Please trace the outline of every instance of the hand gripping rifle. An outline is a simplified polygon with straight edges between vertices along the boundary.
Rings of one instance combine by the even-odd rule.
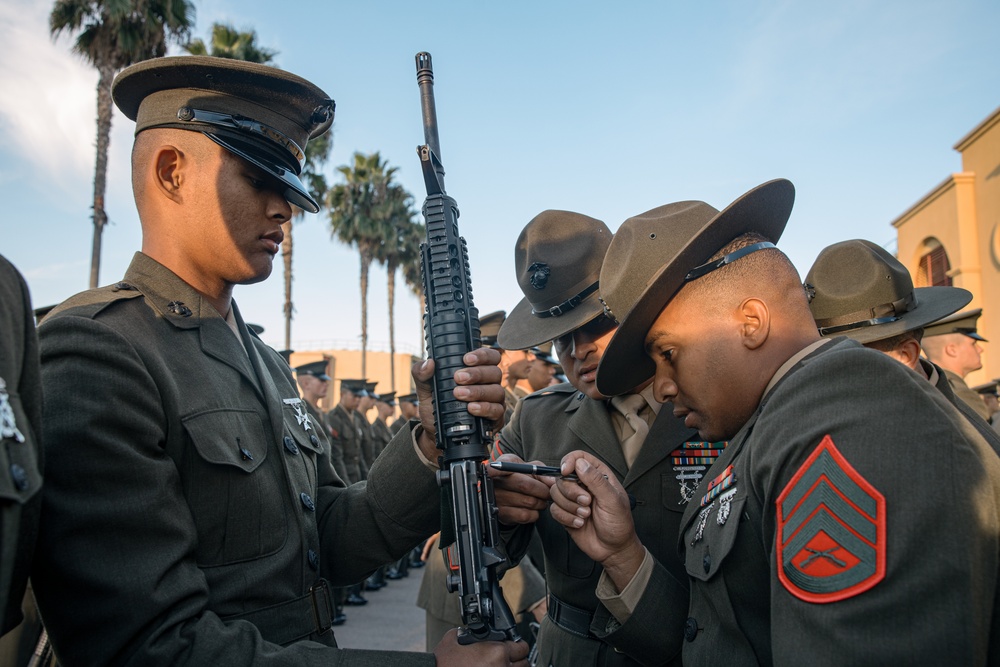
[[[427,192],[422,211],[426,222],[427,241],[421,245],[422,274],[426,299],[425,330],[428,354],[435,362],[433,388],[437,447],[442,451],[437,479],[442,491],[441,548],[453,545],[458,557],[459,571],[448,575],[447,585],[450,592],[458,591],[465,628],[460,629],[458,641],[462,644],[488,640],[519,640],[513,615],[502,594],[497,569],[508,561],[500,538],[493,484],[485,468],[491,436],[483,419],[469,415],[466,404],[453,398],[455,371],[464,366],[463,355],[481,346],[478,312],[473,303],[466,240],[458,235],[458,203],[445,193],[433,90],[433,73],[430,53],[423,52],[416,54],[417,82],[420,87],[425,144],[417,148]]]

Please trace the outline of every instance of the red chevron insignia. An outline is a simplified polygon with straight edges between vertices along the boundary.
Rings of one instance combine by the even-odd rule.
[[[871,588],[884,578],[886,563],[885,498],[854,469],[836,447],[830,435],[826,435],[817,447],[788,483],[777,500],[776,560],[779,579],[788,591],[802,600],[817,603],[828,603],[850,598]]]

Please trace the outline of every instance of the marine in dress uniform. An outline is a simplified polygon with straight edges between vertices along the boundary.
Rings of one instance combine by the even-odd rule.
[[[375,447],[370,423],[368,419],[368,413],[374,405],[377,395],[375,391],[377,383],[366,381],[359,405],[353,415],[361,434],[360,448],[361,452],[361,475],[363,480],[367,477],[367,473],[375,458]]]
[[[39,366],[39,356],[34,317],[27,285],[18,270],[0,255],[0,635],[7,633],[22,621],[22,605],[34,552],[42,501],[43,449],[40,429],[42,424],[42,388]],[[17,651],[17,638],[10,637],[4,641],[3,650]],[[33,642],[34,632],[27,640]]]
[[[923,348],[928,359],[943,370],[956,397],[963,401],[984,419],[988,421],[992,416],[977,393],[968,387],[964,379],[969,373],[982,367],[980,342],[989,342],[977,332],[977,322],[982,312],[981,308],[961,312],[941,320],[926,329],[924,334]]]
[[[112,87],[115,103],[137,126],[133,181],[143,232],[143,252],[137,253],[121,282],[71,297],[48,316],[39,330],[43,384],[47,395],[43,434],[53,456],[47,462],[42,524],[32,574],[36,598],[61,665],[435,665],[432,655],[338,650],[331,624],[330,586],[357,580],[429,535],[438,524],[437,489],[426,455],[434,449],[428,433],[401,431],[365,484],[347,487],[322,459],[315,429],[284,360],[250,331],[231,297],[233,285],[265,279],[281,240],[279,224],[291,218],[291,203],[314,212],[318,207],[298,180],[305,142],[332,124],[333,102],[313,84],[279,69],[205,56],[151,59],[123,70]],[[446,640],[438,649],[438,663],[469,664],[489,657],[496,665],[516,661],[522,647],[497,643],[470,649]],[[499,386],[473,387],[486,398],[491,419],[502,415]],[[499,381],[498,371],[471,368],[473,376]]]
[[[346,379],[341,381],[340,402],[324,416],[331,440],[331,445],[340,451],[347,477],[346,482],[352,484],[362,480],[361,453],[362,432],[354,417],[361,395],[365,392],[363,380]]]
[[[506,349],[528,348],[551,341],[572,383],[552,386],[524,397],[496,441],[493,456],[556,465],[571,451],[585,450],[601,460],[635,500],[634,521],[655,565],[672,584],[670,592],[680,609],[686,608],[687,578],[674,541],[663,537],[677,534],[684,508],[699,478],[722,448],[699,442],[695,432],[673,416],[669,405],[662,406],[652,397],[649,374],[610,400],[596,389],[593,379],[604,348],[616,325],[605,316],[599,297],[601,263],[613,236],[605,223],[577,213],[550,210],[537,215],[521,232],[515,250],[515,270],[524,298],[511,312],[499,332],[498,343]],[[538,665],[602,665],[679,664],[678,650],[632,642],[633,625],[617,623],[609,610],[619,605],[618,592],[601,585],[602,567],[575,545],[565,529],[544,509],[530,522],[504,534],[512,556],[519,558],[533,532],[541,538],[548,589],[548,609],[538,636]],[[617,406],[633,403],[639,407],[629,418],[642,420],[639,430],[633,427]],[[499,498],[517,477],[495,479]],[[539,482],[544,500],[548,498],[548,487]]]
[[[391,432],[395,435],[395,433],[406,425],[409,420],[417,418],[418,414],[417,410],[419,402],[416,393],[399,396],[397,400],[400,411],[400,417],[394,421],[390,427]]]
[[[979,394],[991,415],[990,424],[994,430],[1000,431],[1000,392],[998,392],[998,385],[1000,385],[1000,381],[995,380],[979,385],[971,389]]]
[[[682,619],[665,596],[655,595],[646,614],[638,610],[658,585],[654,572],[634,613],[667,629],[679,626],[685,664],[843,665],[848,664],[987,664],[1000,648],[997,575],[1000,562],[1000,461],[966,419],[927,381],[881,353],[844,338],[820,339],[794,266],[773,246],[789,216],[795,191],[788,181],[776,180],[753,189],[721,212],[701,202],[681,202],[656,209],[623,223],[609,249],[601,276],[602,296],[610,312],[624,314],[598,370],[598,388],[612,393],[655,369],[654,390],[707,439],[726,437],[731,442],[703,479],[683,516],[680,543],[691,584],[690,609]],[[641,579],[642,569],[615,484],[603,483],[604,467],[580,455],[567,457],[562,471],[575,470],[590,494],[576,503],[580,485],[561,479],[553,488],[553,512],[587,548],[608,547],[604,559],[621,579]]]
[[[377,395],[376,404],[377,415],[371,425],[373,444],[373,453],[375,460],[386,446],[392,437],[392,433],[387,423],[387,419],[394,413],[396,404],[395,395],[395,391]]]

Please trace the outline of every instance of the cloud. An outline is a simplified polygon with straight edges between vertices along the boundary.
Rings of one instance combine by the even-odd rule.
[[[5,44],[3,61],[0,65],[0,147],[7,163],[13,153],[43,171],[47,177],[60,183],[92,175],[96,129],[96,94],[97,72],[71,51],[71,39],[65,35],[55,42],[50,38],[48,26],[49,4],[22,0],[9,0],[0,5],[0,42]]]

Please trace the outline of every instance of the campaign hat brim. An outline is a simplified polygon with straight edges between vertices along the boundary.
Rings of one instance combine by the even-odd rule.
[[[786,227],[794,202],[794,186],[787,179],[775,179],[751,189],[708,220],[692,233],[688,229],[672,236],[668,223],[661,232],[667,236],[663,254],[655,258],[657,266],[628,267],[628,247],[622,247],[623,254],[617,257],[613,251],[621,233],[617,231],[605,259],[601,278],[602,294],[607,304],[608,296],[602,292],[610,283],[604,276],[612,262],[624,262],[616,269],[629,273],[629,280],[644,280],[645,284],[635,304],[624,314],[614,313],[619,320],[619,326],[608,345],[599,364],[596,381],[597,389],[607,397],[626,393],[653,376],[656,367],[645,351],[645,338],[650,328],[664,308],[685,285],[685,276],[735,239],[747,233],[758,233],[772,242],[777,242]]]

